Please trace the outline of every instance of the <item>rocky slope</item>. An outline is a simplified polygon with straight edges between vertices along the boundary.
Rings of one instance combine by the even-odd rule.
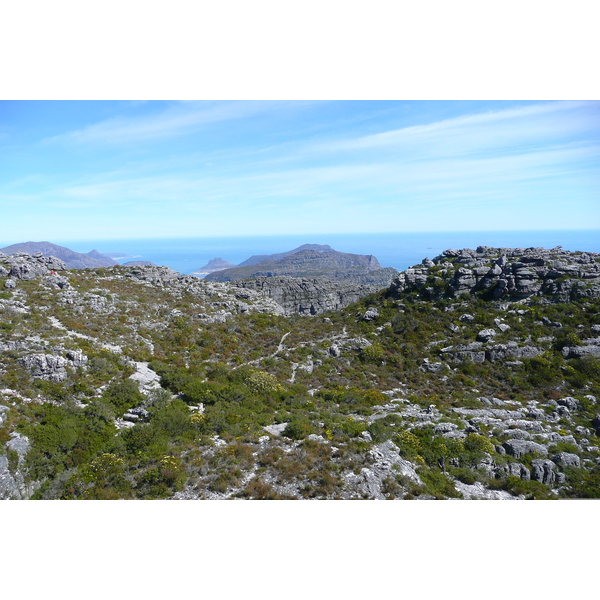
[[[498,499],[600,497],[600,305],[597,254],[538,249],[481,249],[450,251],[398,275],[390,285],[347,306],[319,279],[260,278],[230,283],[208,282],[158,266],[68,271],[60,260],[39,255],[0,255],[0,498],[358,498],[386,499],[471,498]],[[303,299],[314,297],[313,309]]]
[[[389,285],[397,273],[395,269],[388,268],[375,270],[367,274],[359,274],[333,279],[329,279],[325,277],[317,278],[283,277],[278,276],[266,277],[258,277],[230,282],[232,286],[256,291],[275,300],[287,316],[295,313],[311,315],[316,315],[346,307],[362,298],[379,290]]]

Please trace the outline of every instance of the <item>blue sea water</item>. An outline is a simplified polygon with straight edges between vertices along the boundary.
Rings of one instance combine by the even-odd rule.
[[[536,247],[553,248],[560,245],[567,250],[577,251],[600,252],[600,230],[588,230],[564,231],[505,231],[355,234],[317,234],[274,236],[214,237],[159,239],[140,239],[68,241],[51,240],[55,243],[66,246],[78,252],[88,252],[95,249],[102,253],[124,253],[129,257],[117,261],[145,260],[169,267],[184,274],[192,273],[204,265],[211,259],[219,257],[236,265],[255,254],[270,254],[287,251],[306,243],[328,244],[335,250],[349,253],[374,255],[383,267],[392,267],[403,270],[422,261],[424,257],[433,258],[449,248],[475,248],[480,245],[495,247]]]

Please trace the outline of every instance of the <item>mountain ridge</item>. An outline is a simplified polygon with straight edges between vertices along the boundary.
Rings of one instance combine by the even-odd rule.
[[[304,244],[294,249],[289,251],[267,255],[253,255],[236,266],[241,267],[249,266],[266,261],[278,260],[292,254],[306,250],[311,250],[319,252],[329,252],[334,250],[329,245],[309,244]]]
[[[53,256],[65,262],[67,268],[72,269],[107,267],[118,265],[118,263],[107,256],[100,253],[96,250],[93,250],[88,253],[78,253],[66,247],[51,243],[46,241],[38,242],[29,242],[13,244],[0,249],[0,251],[10,255],[19,252],[25,252],[29,254],[41,253],[44,256],[49,257]]]
[[[362,255],[338,252],[332,249],[326,251],[309,249],[286,253],[278,258],[269,258],[260,262],[219,271],[206,276],[206,280],[223,282],[260,277],[279,277],[283,276],[316,278],[346,278],[352,275],[360,275],[381,269],[381,265],[373,255]]]

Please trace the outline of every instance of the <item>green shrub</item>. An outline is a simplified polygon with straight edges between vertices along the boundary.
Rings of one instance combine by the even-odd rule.
[[[418,474],[425,484],[425,491],[433,496],[437,499],[454,498],[461,498],[462,494],[456,490],[452,482],[445,474],[438,470],[423,468],[420,469]]]
[[[102,398],[114,408],[116,416],[122,416],[127,410],[143,403],[145,398],[140,392],[136,383],[130,379],[118,380],[111,383],[108,388],[104,391]]]
[[[465,449],[470,452],[479,453],[493,453],[495,449],[494,445],[485,437],[475,433],[469,433],[466,437],[464,444]]]
[[[298,416],[292,419],[286,426],[283,432],[283,435],[292,439],[300,440],[305,438],[313,432],[313,428],[310,421],[306,417]]]

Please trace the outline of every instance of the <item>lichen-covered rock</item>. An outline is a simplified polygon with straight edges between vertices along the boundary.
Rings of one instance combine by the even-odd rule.
[[[311,279],[288,277],[258,277],[253,279],[241,280],[230,283],[229,285],[254,290],[273,299],[282,308],[282,312],[287,315],[298,313],[308,315],[316,315],[343,308],[380,289],[385,286],[369,284],[360,284],[348,283],[343,280]]]

